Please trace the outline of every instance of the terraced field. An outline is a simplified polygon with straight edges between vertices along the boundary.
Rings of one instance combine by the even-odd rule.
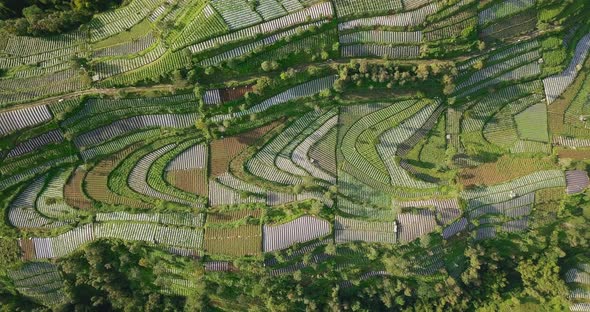
[[[586,221],[590,218],[588,191],[590,166],[590,59],[590,7],[581,0],[558,2],[526,0],[462,1],[406,0],[257,0],[130,0],[122,6],[91,15],[81,27],[58,35],[35,36],[16,33],[12,22],[0,23],[0,250],[15,259],[0,264],[0,306],[3,294],[27,298],[28,304],[55,310],[86,309],[90,301],[100,310],[179,310],[177,303],[192,311],[445,310],[507,309],[530,302],[552,302],[551,308],[570,306],[572,311],[590,311],[590,269],[571,265],[587,253]],[[569,298],[545,288],[527,289],[545,277],[526,271],[543,257],[552,254],[570,269],[549,284],[570,286]],[[120,291],[140,294],[130,307],[119,301],[106,306]],[[473,304],[474,289],[495,293]],[[98,285],[115,281],[128,285],[121,290]],[[490,298],[515,300],[489,304]],[[560,275],[557,268],[545,275]]]

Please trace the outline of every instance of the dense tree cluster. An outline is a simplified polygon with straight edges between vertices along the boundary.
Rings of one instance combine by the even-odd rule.
[[[20,1],[4,0],[0,2],[0,19],[2,28],[13,34],[24,35],[31,35],[36,36],[61,33],[74,29],[91,18],[94,13],[100,12],[122,4],[122,0],[34,0]]]
[[[184,300],[180,298],[168,297],[157,293],[157,287],[155,283],[158,273],[156,263],[152,263],[148,258],[148,251],[141,244],[125,243],[118,241],[99,241],[72,256],[61,261],[60,266],[66,277],[66,293],[72,300],[74,308],[93,307],[97,310],[144,311],[161,311],[174,310],[174,307],[182,306]]]
[[[392,62],[378,63],[371,63],[364,59],[359,60],[352,60],[347,64],[338,66],[339,78],[334,84],[334,89],[340,93],[348,86],[355,85],[359,87],[368,84],[371,89],[371,85],[382,84],[390,89],[394,86],[403,86],[405,85],[415,87],[418,85],[422,85],[426,82],[438,84],[442,84],[443,93],[450,94],[454,88],[454,78],[458,73],[453,63],[424,63],[413,66],[401,66],[397,65]]]
[[[8,238],[0,238],[0,272],[8,266],[18,262],[21,252],[16,240]]]

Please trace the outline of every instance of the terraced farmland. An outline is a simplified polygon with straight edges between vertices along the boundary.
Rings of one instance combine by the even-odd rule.
[[[0,305],[7,311],[369,311],[590,310],[590,277],[587,233],[590,220],[590,74],[590,5],[587,1],[481,0],[440,1],[436,0],[165,0],[95,1],[31,0],[19,7],[0,5],[0,224]]]

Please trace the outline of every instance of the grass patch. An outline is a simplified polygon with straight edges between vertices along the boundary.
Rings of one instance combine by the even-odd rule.
[[[547,108],[545,103],[539,103],[528,108],[514,117],[519,137],[524,140],[530,140],[540,142],[547,142],[549,141],[547,121]]]

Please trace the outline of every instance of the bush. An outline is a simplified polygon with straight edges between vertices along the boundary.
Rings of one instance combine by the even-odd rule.
[[[566,53],[564,49],[560,49],[558,50],[557,50],[546,52],[543,55],[544,64],[549,67],[558,66],[564,63],[566,59]]]
[[[0,238],[0,265],[4,268],[13,265],[19,261],[20,255],[20,249],[16,240],[8,238]]]
[[[262,70],[266,72],[278,69],[279,68],[279,64],[275,61],[265,61],[261,63],[261,66]]]
[[[541,42],[541,46],[543,50],[551,50],[558,49],[562,47],[562,41],[560,38],[556,37],[549,37]]]
[[[461,31],[461,36],[462,38],[467,40],[473,37],[474,38],[477,33],[475,26],[468,26]]]

